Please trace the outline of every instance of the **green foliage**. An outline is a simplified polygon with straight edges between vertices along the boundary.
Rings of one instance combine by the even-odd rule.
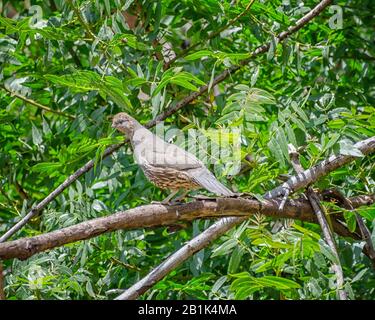
[[[348,196],[375,193],[374,155],[364,157],[353,145],[358,141],[375,135],[374,4],[372,0],[335,1],[344,11],[343,28],[331,28],[328,23],[333,15],[327,10],[285,41],[279,44],[274,36],[285,30],[319,1],[305,0],[302,7],[294,0],[287,6],[278,1],[256,1],[248,12],[236,20],[250,2],[183,0],[144,1],[104,0],[89,1],[31,1],[31,5],[40,6],[30,10],[22,1],[3,1],[0,23],[0,234],[4,233],[23,215],[90,159],[95,159],[95,167],[70,186],[18,233],[17,238],[35,235],[165,198],[166,193],[150,184],[134,162],[127,146],[109,157],[101,158],[105,148],[125,139],[112,130],[110,116],[122,111],[129,112],[143,124],[206,84],[209,92],[198,97],[177,113],[171,115],[164,121],[168,139],[177,139],[176,130],[196,129],[215,143],[219,138],[210,129],[226,130],[240,127],[242,170],[238,175],[226,177],[225,158],[211,169],[234,190],[253,193],[257,198],[281,183],[277,178],[280,174],[294,174],[288,155],[288,143],[301,150],[301,163],[305,169],[334,154],[348,154],[357,157],[356,161],[331,173],[314,186],[318,188],[336,187]],[[321,239],[318,225],[285,221],[281,232],[273,233],[273,220],[256,215],[184,263],[141,297],[149,299],[336,299],[336,282],[330,266],[336,258]],[[26,261],[5,261],[6,277],[6,294],[9,299],[109,299],[115,296],[113,289],[128,288],[186,242],[209,226],[211,221],[195,221],[192,225],[172,234],[166,227],[150,230],[118,231],[35,255]],[[345,288],[353,299],[374,299],[375,276],[370,262],[361,252],[363,243],[340,238],[338,248],[345,276]],[[230,67],[237,65],[259,46],[269,42],[271,46],[267,53],[256,58],[217,86],[213,86],[213,79]],[[375,205],[358,209],[370,229],[374,231]],[[346,211],[343,215],[350,230],[357,228],[354,213]],[[331,204],[325,204],[331,213],[344,211]],[[177,56],[170,66],[165,63]],[[194,47],[190,50],[185,49],[188,43]],[[232,152],[228,143],[227,154]]]

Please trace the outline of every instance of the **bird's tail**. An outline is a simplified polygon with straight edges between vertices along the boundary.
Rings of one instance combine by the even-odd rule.
[[[216,178],[210,171],[206,170],[191,170],[190,174],[195,182],[196,182],[204,188],[213,193],[214,193],[219,196],[221,195],[224,196],[234,196],[235,194],[230,190],[218,181]]]

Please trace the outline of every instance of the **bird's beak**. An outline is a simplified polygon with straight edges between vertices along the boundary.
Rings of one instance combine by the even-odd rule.
[[[116,128],[116,127],[113,122],[111,126],[112,128]]]

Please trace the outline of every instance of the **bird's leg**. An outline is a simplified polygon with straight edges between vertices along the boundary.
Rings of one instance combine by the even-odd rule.
[[[161,204],[166,205],[171,204],[170,200],[177,194],[178,190],[172,190],[172,191],[164,200],[160,201],[151,201],[151,204]]]
[[[184,199],[190,190],[184,190],[182,194],[175,199],[174,198],[174,202],[179,202]]]
[[[178,190],[173,190],[169,195],[169,196],[162,201],[161,204],[169,204],[171,199],[177,194],[179,190],[177,189]]]

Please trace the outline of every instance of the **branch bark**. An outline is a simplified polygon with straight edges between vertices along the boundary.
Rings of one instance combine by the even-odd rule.
[[[95,237],[101,234],[117,230],[147,228],[165,226],[201,218],[205,219],[232,216],[238,216],[241,221],[256,213],[260,213],[273,218],[286,218],[316,223],[318,222],[309,203],[306,199],[288,200],[283,210],[278,212],[279,200],[266,200],[262,202],[254,199],[238,198],[213,198],[209,200],[196,201],[183,204],[170,206],[157,204],[141,206],[104,217],[94,219],[48,233],[32,237],[7,242],[0,244],[0,259],[9,259],[13,258],[26,259],[37,253],[70,243]],[[354,197],[350,199],[353,206],[360,206],[364,203],[368,204],[375,203],[375,195]],[[348,236],[348,229],[344,235],[340,229],[336,229],[339,235]],[[352,238],[359,239],[357,234],[349,234]],[[220,221],[230,221],[230,219],[223,219]]]
[[[232,228],[245,220],[246,217],[229,218],[221,219],[203,232],[198,236],[187,243],[181,248],[173,254],[163,263],[150,272],[146,277],[142,279],[116,298],[120,300],[135,299],[146,291],[157,282],[159,281],[177,266],[186,260],[195,253],[199,251],[218,238]],[[324,161],[296,176],[292,177],[281,186],[267,193],[266,198],[271,199],[283,195],[282,191],[285,184],[289,187],[291,192],[304,188],[330,172],[346,164],[355,158],[347,155],[330,156],[329,159]],[[365,155],[375,151],[375,137],[358,142],[355,147],[361,150]],[[276,215],[284,209],[279,209],[275,211]]]

